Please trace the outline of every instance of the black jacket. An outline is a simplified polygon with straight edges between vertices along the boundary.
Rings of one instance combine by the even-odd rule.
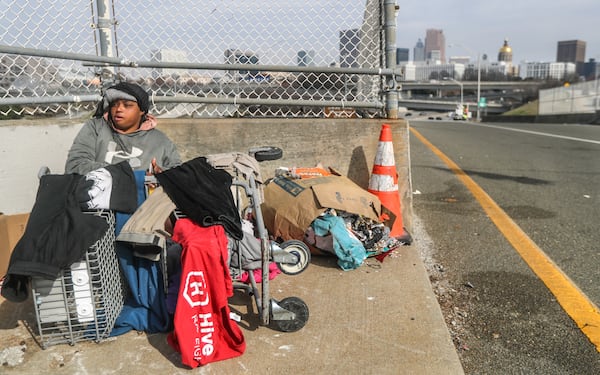
[[[29,276],[35,276],[53,280],[59,276],[61,270],[82,259],[89,248],[107,232],[108,224],[105,218],[84,212],[81,207],[87,207],[88,191],[91,187],[90,180],[86,180],[86,176],[75,174],[56,175],[48,174],[41,177],[34,205],[31,212],[23,235],[14,248],[9,261],[6,280],[2,284],[1,295],[14,302],[23,302],[27,297],[27,287]],[[102,207],[118,210],[131,210],[133,198],[133,208],[137,204],[134,175],[129,165],[113,165],[105,167],[111,175],[111,194],[107,199],[110,203],[109,207]]]
[[[226,232],[232,237],[238,240],[243,239],[240,216],[231,191],[232,176],[224,170],[212,167],[204,157],[199,157],[186,162],[181,165],[167,170],[157,175],[157,179],[167,194],[179,209],[189,218],[201,226],[208,226],[218,224],[223,225]]]

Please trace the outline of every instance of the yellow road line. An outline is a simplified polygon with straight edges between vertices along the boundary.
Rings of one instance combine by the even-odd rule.
[[[560,305],[595,346],[600,353],[600,312],[598,308],[542,250],[529,237],[491,198],[482,188],[478,185],[456,164],[418,132],[415,128],[410,128],[411,132],[424,144],[434,152],[457,176],[472,193],[492,221],[534,272],[544,283],[557,299]]]

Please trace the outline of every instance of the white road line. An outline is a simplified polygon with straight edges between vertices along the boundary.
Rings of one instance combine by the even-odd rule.
[[[600,144],[600,141],[591,140],[587,139],[572,137],[559,135],[528,130],[518,129],[507,127],[498,126],[492,125],[481,124],[477,124],[477,126],[493,128],[518,132],[551,137],[564,139],[577,141],[596,144]]]

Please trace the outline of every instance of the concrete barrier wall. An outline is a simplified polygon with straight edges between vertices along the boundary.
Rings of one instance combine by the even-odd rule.
[[[261,162],[263,177],[271,177],[277,167],[309,167],[321,163],[326,167],[332,167],[362,187],[367,188],[377,149],[382,123],[391,124],[396,166],[399,176],[399,191],[401,198],[404,222],[408,230],[412,230],[412,198],[410,177],[409,138],[407,123],[403,120],[327,119],[159,119],[159,128],[175,142],[184,161],[209,154],[235,151],[246,152],[249,148],[259,146],[278,146],[284,151],[281,160]],[[37,189],[37,173],[41,165],[49,166],[54,173],[64,173],[64,161],[73,138],[82,125],[81,121],[48,119],[31,121],[0,121],[0,211],[9,214],[29,212],[34,202]]]
[[[0,212],[8,215],[30,212],[33,205],[38,187],[38,181],[37,174],[41,166],[48,166],[53,173],[64,173],[64,166],[68,150],[75,136],[83,124],[80,121],[76,123],[62,120],[58,121],[49,119],[47,120],[25,121],[0,121]]]

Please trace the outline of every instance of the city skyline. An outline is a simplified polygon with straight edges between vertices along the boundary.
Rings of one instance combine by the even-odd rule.
[[[456,3],[442,0],[432,0],[426,3],[398,1],[399,9],[397,19],[397,46],[401,48],[409,48],[413,60],[412,51],[419,38],[424,42],[427,29],[442,29],[446,40],[446,57],[468,55],[475,59],[477,53],[486,54],[490,60],[496,61],[498,52],[506,38],[513,50],[513,63],[527,61],[556,62],[557,42],[568,40],[581,40],[587,42],[585,61],[594,58],[600,62],[600,34],[596,29],[597,16],[600,12],[600,3],[596,0],[575,0],[569,1],[559,0],[552,2],[537,0],[522,1],[508,0],[501,2],[473,2],[461,8]]]

